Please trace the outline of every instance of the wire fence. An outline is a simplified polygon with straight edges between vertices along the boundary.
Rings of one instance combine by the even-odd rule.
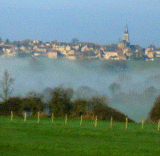
[[[27,122],[27,118],[28,118],[33,114],[26,114],[31,112],[28,112],[24,111],[23,113],[22,111],[23,122]],[[40,118],[43,117],[40,111],[38,113],[37,111],[35,118],[37,118],[37,123],[40,123]],[[17,117],[17,115],[14,116],[14,112],[12,111],[10,111],[10,117],[10,121],[13,122],[15,117]],[[94,120],[92,120],[92,122],[96,128],[98,125],[98,118],[96,115]],[[114,123],[114,118],[111,116],[109,123],[110,121],[110,128],[112,129],[114,126],[113,127]],[[128,129],[129,121],[128,123],[128,118],[126,117],[124,128],[127,129]],[[81,127],[83,122],[84,118],[83,120],[83,115],[81,115],[79,119],[79,123]],[[67,113],[64,118],[64,124],[67,125],[68,123],[68,118]],[[54,114],[52,111],[51,116],[48,117],[51,118],[51,122],[53,125],[54,121]],[[140,125],[141,123],[141,129],[143,130],[145,126],[144,127],[145,122],[144,119],[142,119]],[[158,120],[157,127],[157,131],[160,131],[160,120]],[[9,111],[7,111],[7,115],[9,112]]]

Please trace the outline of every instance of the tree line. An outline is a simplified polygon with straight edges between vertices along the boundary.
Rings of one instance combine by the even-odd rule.
[[[74,96],[74,90],[71,88],[65,88],[61,86],[56,87],[52,89],[51,88],[44,90],[45,94],[48,94],[48,100],[46,101],[44,95],[33,91],[28,93],[25,97],[15,97],[11,96],[11,94],[13,90],[12,85],[14,82],[14,80],[8,72],[7,70],[6,70],[0,84],[1,90],[2,91],[0,97],[3,100],[0,105],[0,115],[10,115],[10,114],[12,110],[14,114],[18,116],[22,116],[24,111],[28,112],[32,112],[32,116],[35,116],[38,111],[45,112],[47,112],[45,116],[50,116],[51,112],[52,114],[53,112],[55,117],[63,117],[67,114],[68,117],[72,118],[79,117],[82,115],[87,119],[89,119],[92,117],[97,116],[99,120],[110,120],[111,116],[117,121],[125,121],[126,117],[124,114],[110,107],[109,108],[109,103],[106,96],[92,96],[91,98],[87,99],[86,99],[82,97],[79,98]],[[129,119],[129,121],[134,121],[130,119]]]
[[[82,96],[78,97],[75,97],[74,90],[71,88],[65,88],[61,86],[53,88],[54,89],[49,88],[45,89],[44,92],[47,96],[45,95],[37,92],[32,91],[28,93],[25,97],[19,97],[21,96],[14,97],[10,95],[13,91],[13,90],[12,86],[15,80],[11,76],[6,69],[0,82],[1,93],[0,96],[1,100],[2,100],[0,104],[0,115],[10,115],[11,111],[13,111],[15,115],[19,116],[23,116],[23,111],[30,112],[32,113],[32,116],[35,116],[38,111],[42,112],[46,112],[45,114],[46,116],[50,116],[51,112],[52,114],[53,112],[55,117],[63,117],[67,114],[68,117],[72,118],[79,117],[82,115],[87,119],[91,119],[92,117],[97,116],[99,120],[110,120],[111,116],[113,117],[115,121],[125,121],[126,117],[127,116],[117,110],[110,107],[109,108],[109,103],[107,97],[105,96],[91,96],[91,98],[87,99]],[[160,96],[158,96],[153,105],[149,114],[147,121],[149,122],[153,122],[157,123],[159,121],[160,117]],[[119,84],[114,83],[109,86],[113,96],[120,88]],[[154,88],[149,88],[154,91]],[[130,119],[129,119],[129,121],[134,121]]]

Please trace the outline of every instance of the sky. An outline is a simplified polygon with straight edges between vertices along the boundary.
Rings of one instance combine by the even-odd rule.
[[[151,44],[153,44],[158,47],[160,47],[160,0],[101,0],[33,0],[0,0],[0,36],[4,42],[7,38],[11,41],[19,40],[23,40],[28,38],[33,40],[36,39],[40,40],[44,42],[56,40],[60,41],[69,42],[75,37],[79,39],[79,41],[106,44],[118,43],[119,38],[122,38],[125,29],[126,23],[128,26],[131,44],[137,44],[145,48]]]

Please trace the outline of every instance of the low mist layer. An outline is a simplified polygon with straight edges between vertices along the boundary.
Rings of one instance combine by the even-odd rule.
[[[143,118],[146,119],[151,108],[156,98],[160,93],[160,70],[158,62],[145,62],[121,61],[115,62],[95,60],[81,60],[73,61],[62,59],[36,58],[28,57],[30,58],[0,58],[0,78],[1,80],[5,69],[7,69],[12,76],[15,79],[13,96],[18,95],[22,96],[26,95],[29,91],[33,91],[43,92],[47,87],[51,88],[56,87],[62,85],[66,87],[72,87],[75,91],[75,96],[83,98],[88,98],[95,95],[106,95],[108,98],[110,106],[119,110],[127,115],[131,118],[138,122]],[[110,86],[115,83],[118,84],[118,88],[113,90]]]

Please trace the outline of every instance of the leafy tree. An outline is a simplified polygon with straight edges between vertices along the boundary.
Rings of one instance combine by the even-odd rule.
[[[160,121],[160,95],[156,100],[149,114],[149,118],[152,122],[156,122],[157,123],[159,119]]]
[[[73,89],[69,88],[65,89],[61,87],[57,87],[53,89],[51,100],[50,99],[49,104],[51,108],[54,113],[54,115],[58,117],[62,117],[66,115],[64,114],[68,114],[69,116],[72,106],[72,104],[71,99],[73,95]]]
[[[115,121],[125,122],[124,121],[126,120],[126,116],[122,113],[108,106],[108,101],[106,97],[102,96],[103,97],[97,96],[93,97],[92,97],[89,102],[89,111],[92,111],[94,115],[98,117],[99,120],[109,120],[111,119],[111,115]],[[128,119],[129,122],[135,122],[129,118]]]
[[[10,98],[2,103],[1,105],[2,105],[1,109],[1,113],[4,115],[10,115],[11,111],[15,112],[14,113],[14,114],[19,115],[21,114],[19,110],[21,109],[21,107],[22,99],[19,97],[14,97]]]
[[[107,108],[108,103],[107,98],[103,96],[96,96],[92,97],[89,101],[88,110],[89,112],[93,112],[95,116],[96,115],[97,115],[99,119],[103,119],[104,121],[105,117],[105,114],[106,116],[105,111],[106,106]]]
[[[2,90],[2,94],[0,94],[0,98],[4,100],[3,101],[9,100],[8,99],[11,94],[13,90],[14,89],[10,86],[12,86],[14,82],[14,80],[8,72],[9,71],[5,70],[3,77],[0,83],[0,87]]]
[[[23,99],[22,98],[22,102],[21,106],[22,104],[20,111],[22,111],[23,110],[32,112],[33,115],[35,115],[37,111],[42,111],[44,107],[44,104],[41,99],[36,97],[37,98],[31,97],[27,97]]]
[[[72,106],[73,104],[72,109],[72,116],[78,116],[83,115],[87,113],[87,110],[89,102],[87,100],[81,99],[76,99],[75,101],[74,99]]]

